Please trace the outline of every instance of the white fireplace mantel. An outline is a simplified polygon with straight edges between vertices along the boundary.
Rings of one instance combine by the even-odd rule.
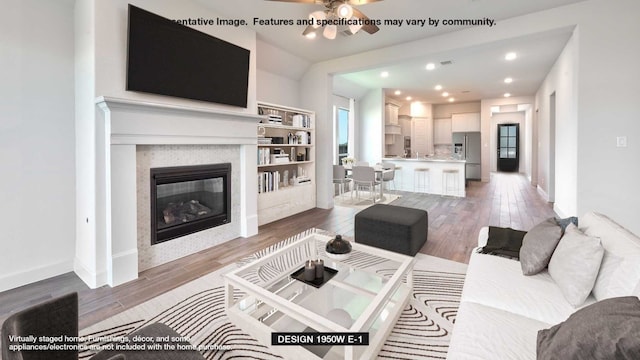
[[[256,150],[257,146],[256,125],[261,117],[254,113],[158,103],[100,96],[96,101],[96,241],[96,256],[106,258],[106,269],[97,269],[97,278],[87,282],[100,286],[104,284],[115,286],[137,278],[138,270],[136,195],[136,145],[240,145],[240,189],[232,194],[241,198],[240,213],[240,236],[246,237],[257,234],[257,187]]]

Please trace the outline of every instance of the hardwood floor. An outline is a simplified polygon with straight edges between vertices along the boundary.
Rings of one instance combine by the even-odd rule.
[[[312,227],[319,228],[352,237],[354,229],[353,218],[357,210],[343,207],[336,207],[330,210],[316,209],[260,227],[259,234],[249,238],[239,238],[226,243],[142,272],[138,279],[114,288],[106,286],[96,289],[89,289],[73,272],[0,293],[0,323],[12,313],[44,300],[74,291],[79,293],[79,313],[80,329],[107,318],[208,273],[214,271],[281,240]],[[537,223],[549,217],[555,216],[551,205],[543,200],[523,176],[517,174],[495,173],[489,183],[471,182],[467,188],[467,197],[463,199],[433,195],[398,192],[403,195],[394,205],[422,208],[429,212],[429,230],[427,244],[421,249],[422,253],[467,263],[472,249],[477,245],[477,235],[480,228],[487,225],[509,227],[521,230],[528,230]]]

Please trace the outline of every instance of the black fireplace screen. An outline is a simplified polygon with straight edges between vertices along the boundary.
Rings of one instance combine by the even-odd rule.
[[[230,207],[231,185],[230,180],[231,164],[224,164],[204,165],[158,168],[150,169],[151,187],[151,245],[155,244],[230,222]]]

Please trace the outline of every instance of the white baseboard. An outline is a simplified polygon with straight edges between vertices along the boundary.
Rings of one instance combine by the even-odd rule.
[[[258,217],[257,213],[249,216],[244,217],[241,221],[240,228],[240,236],[245,237],[249,237],[258,234]]]
[[[112,258],[112,273],[107,283],[112,287],[123,284],[127,282],[138,278],[138,253],[137,248],[114,255]]]
[[[559,207],[557,202],[555,203],[554,204],[553,209],[557,215],[561,218],[567,218],[571,216],[565,211],[564,211]]]
[[[73,263],[69,260],[59,262],[40,266],[24,271],[16,272],[0,276],[0,292],[8,290],[39,281],[63,274],[73,271]]]
[[[549,201],[549,197],[547,193],[538,185],[535,187],[537,188],[537,192],[542,196],[544,200],[548,202]]]
[[[73,266],[73,270],[80,279],[92,289],[102,286],[107,284],[107,275],[105,271],[98,273],[91,271],[76,257]]]

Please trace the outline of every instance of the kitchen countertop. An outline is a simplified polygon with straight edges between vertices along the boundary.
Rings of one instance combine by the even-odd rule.
[[[381,160],[386,161],[400,161],[421,162],[437,162],[460,163],[466,163],[466,160],[462,159],[455,159],[451,157],[445,157],[433,156],[431,157],[422,157],[418,158],[412,157],[413,158],[393,157],[385,157]]]

